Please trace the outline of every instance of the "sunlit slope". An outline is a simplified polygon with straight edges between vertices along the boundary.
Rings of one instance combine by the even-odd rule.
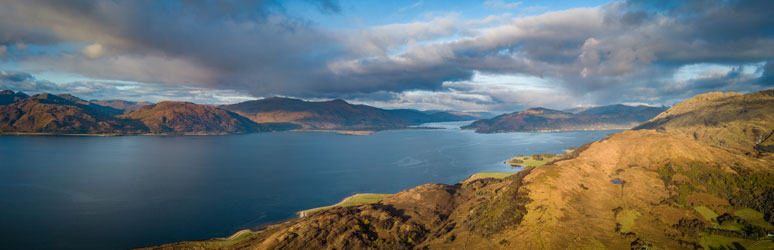
[[[645,123],[634,129],[653,129],[672,134],[687,136],[714,145],[736,148],[745,152],[753,152],[756,145],[763,143],[774,131],[774,89],[745,95],[738,93],[722,93],[716,92],[699,95],[678,104]]]
[[[333,208],[269,227],[222,248],[284,249],[620,249],[720,249],[740,246],[750,249],[768,249],[774,246],[767,234],[774,231],[774,164],[770,152],[753,151],[751,134],[743,133],[731,143],[718,144],[716,140],[690,137],[669,127],[684,129],[669,122],[661,122],[667,129],[644,129],[622,132],[578,148],[563,159],[502,178],[479,178],[455,185],[427,184],[401,192],[374,204]],[[718,134],[732,134],[732,126],[753,127],[747,123],[769,125],[771,117],[744,116],[745,112],[760,114],[769,107],[752,102],[740,113],[725,112],[726,108],[706,109],[706,105],[691,106],[705,117],[724,116],[723,121],[730,125],[693,124],[691,128],[698,131],[714,131]],[[158,248],[182,248],[193,246],[191,241],[162,246]],[[681,104],[675,106],[681,113],[698,114]],[[751,99],[768,98],[765,93],[754,93]],[[747,98],[734,94],[731,98]]]

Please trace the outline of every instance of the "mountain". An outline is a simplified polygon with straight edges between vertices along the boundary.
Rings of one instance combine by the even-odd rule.
[[[288,122],[300,125],[304,129],[349,130],[378,130],[409,127],[410,126],[428,122],[455,121],[465,120],[472,117],[455,115],[447,112],[440,112],[433,114],[424,113],[420,111],[407,109],[387,110],[364,105],[354,105],[341,100],[335,100],[319,102],[314,102],[288,98],[273,97],[234,104],[219,106],[224,109],[237,113],[259,123],[270,122]]]
[[[774,119],[770,116],[746,115],[769,113],[774,104],[771,90],[747,95],[714,93],[695,97],[677,105],[635,130],[621,132],[580,147],[556,161],[502,178],[472,178],[455,185],[427,184],[403,191],[371,204],[328,208],[227,240],[218,239],[168,244],[153,249],[436,249],[773,249],[774,245],[769,234],[774,233],[774,152],[752,151],[748,142],[755,142],[760,138],[753,132],[737,133],[735,126],[764,129],[764,134],[774,131]],[[715,137],[691,136],[692,131],[711,131],[739,143],[721,143]],[[552,112],[557,116],[567,116],[564,112]]]
[[[29,96],[22,92],[16,92],[16,93],[10,90],[2,90],[4,91],[0,91],[0,105],[6,105],[14,103],[20,101],[20,100],[28,98]]]
[[[774,128],[774,90],[770,90],[744,95],[740,93],[723,93],[717,92],[702,94],[678,104],[650,120],[633,129],[653,129],[672,134],[681,135],[700,140],[706,143],[719,146],[730,146],[749,153],[755,151],[757,147],[767,147],[774,139],[772,135]]]
[[[124,113],[124,111],[108,106],[100,105],[96,103],[84,100],[74,96],[70,94],[58,94],[56,96],[72,102],[83,106],[87,106],[91,109],[95,111],[100,112],[104,115],[109,116],[114,116],[119,115]]]
[[[462,127],[464,129],[473,129],[479,133],[519,132],[522,131],[558,131],[583,130],[627,129],[654,117],[666,109],[662,107],[636,106],[630,106],[618,104],[587,109],[576,114],[568,112],[561,111],[542,108],[534,108],[519,112],[497,116],[491,119],[479,120],[469,125]]]
[[[196,104],[188,102],[184,102],[165,101],[155,104],[147,105],[125,115],[118,117],[129,119],[135,119],[140,121],[147,126],[151,133],[216,134],[241,133],[292,129],[297,127],[289,124],[259,124],[232,112],[212,106]]]
[[[119,110],[123,111],[124,113],[128,113],[148,105],[150,105],[153,103],[145,102],[136,102],[121,100],[92,100],[89,102],[99,105],[113,108]]]
[[[460,116],[466,119],[471,118],[469,120],[490,118],[494,116],[491,112],[479,111],[464,111],[444,110],[428,110],[424,111],[421,111],[428,114],[443,113],[448,113],[448,114]]]
[[[580,112],[582,112],[592,108],[594,108],[594,106],[580,106],[578,107],[571,108],[560,110],[562,111],[571,113],[576,114]]]
[[[88,134],[143,133],[148,128],[140,122],[112,117],[103,107],[74,101],[70,98],[65,98],[50,94],[39,94],[8,105],[0,106],[0,131],[7,132],[78,134]]]
[[[394,109],[390,110],[383,110],[387,113],[400,118],[404,120],[408,121],[413,124],[418,124],[436,122],[463,121],[461,120],[473,120],[478,119],[474,116],[465,114],[455,114],[451,112],[447,111],[420,111],[412,109]]]
[[[473,116],[453,114],[447,111],[426,112],[408,109],[388,110],[362,105],[353,105],[341,100],[314,102],[285,98],[270,98],[217,107],[184,102],[163,102],[156,104],[118,100],[99,100],[87,101],[69,94],[43,94],[30,97],[21,92],[1,91],[0,100],[7,105],[0,105],[0,132],[30,133],[79,134],[134,134],[138,133],[213,134],[242,133],[264,131],[278,131],[300,129],[349,130],[377,130],[403,128],[423,123],[448,121],[471,120]]]

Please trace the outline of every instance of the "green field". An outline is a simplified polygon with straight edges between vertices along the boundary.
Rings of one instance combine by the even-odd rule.
[[[369,204],[377,203],[393,194],[369,194],[356,194],[352,196],[346,198],[340,202],[334,205],[321,207],[305,210],[299,212],[299,215],[303,217],[307,214],[328,209],[335,207],[342,207],[362,205]]]
[[[700,244],[706,249],[738,249],[733,245],[738,244],[744,247],[743,249],[752,250],[757,250],[774,249],[774,243],[770,240],[753,240],[737,238],[730,237],[719,235],[706,235],[701,238]]]
[[[527,168],[532,168],[542,166],[555,161],[559,160],[563,157],[568,155],[572,153],[576,148],[572,147],[563,152],[561,155],[551,154],[535,154],[528,156],[521,156],[514,157],[505,162],[507,164],[513,166],[521,166]]]
[[[694,207],[695,210],[707,220],[716,224],[716,217],[717,219],[718,215],[716,212],[709,208],[705,206],[697,206],[699,207]]]
[[[764,214],[753,209],[747,208],[735,211],[733,214],[745,220],[751,224],[766,229],[770,230],[774,230],[774,226],[773,226],[768,222],[764,219]]]
[[[635,225],[636,219],[640,217],[641,213],[639,211],[630,209],[628,209],[621,211],[617,216],[617,222],[622,225],[620,231],[625,233],[626,232],[630,232],[632,231],[632,227]]]
[[[244,230],[237,233],[236,237],[233,236],[228,238],[212,239],[208,240],[196,241],[191,241],[181,242],[173,247],[171,248],[176,249],[221,249],[240,242],[257,233],[252,231]]]
[[[521,166],[529,168],[541,166],[553,161],[558,160],[562,156],[544,157],[536,158],[532,156],[521,156],[515,157],[510,159],[505,163],[514,166]]]
[[[493,178],[500,179],[516,174],[513,172],[511,173],[477,173],[472,175],[467,179],[464,181],[467,182],[479,179],[488,178]]]

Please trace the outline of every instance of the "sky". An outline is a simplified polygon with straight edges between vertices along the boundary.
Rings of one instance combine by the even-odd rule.
[[[0,0],[0,88],[29,93],[70,93],[85,99],[119,99],[153,102],[175,100],[207,104],[225,104],[266,97],[281,96],[315,100],[339,99],[386,108],[447,109],[467,111],[511,112],[537,106],[558,109],[621,103],[668,106],[697,94],[715,91],[753,92],[774,87],[774,1],[697,0],[693,1],[517,1],[495,0],[471,1],[352,1],[348,0],[248,1],[158,1]]]

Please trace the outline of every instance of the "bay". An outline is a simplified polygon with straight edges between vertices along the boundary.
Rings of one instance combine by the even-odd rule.
[[[516,171],[502,162],[518,154],[555,153],[603,138],[612,131],[583,131],[571,132],[479,134],[457,128],[467,123],[456,122],[424,125],[447,128],[387,131],[361,136],[319,132],[289,132],[215,136],[134,136],[100,137],[44,136],[0,137],[0,242],[4,249],[121,249],[227,236],[238,230],[294,218],[297,211],[336,203],[354,193],[393,193],[426,183],[454,184],[477,172],[505,172]]]

